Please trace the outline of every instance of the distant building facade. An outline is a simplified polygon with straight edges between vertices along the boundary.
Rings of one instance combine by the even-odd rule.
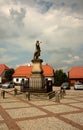
[[[77,66],[79,67],[75,67],[71,68],[69,72],[68,73],[69,81],[70,85],[74,85],[74,83],[78,81],[82,83],[83,83],[83,66]]]
[[[28,65],[24,66],[19,66],[15,71],[13,75],[13,82],[17,84],[22,84],[20,83],[24,80],[25,82],[27,80],[28,82],[31,75],[33,65],[32,67],[32,65],[26,66]],[[42,65],[43,73],[43,74],[45,78],[46,79],[51,80],[53,84],[54,82],[54,69],[49,65]]]
[[[4,78],[3,78],[6,71],[7,70],[10,68],[4,64],[0,64],[0,83],[4,82]]]

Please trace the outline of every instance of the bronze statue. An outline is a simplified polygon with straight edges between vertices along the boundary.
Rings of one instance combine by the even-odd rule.
[[[40,55],[41,50],[40,49],[40,44],[38,40],[36,43],[36,48],[34,54],[34,60],[38,60]]]

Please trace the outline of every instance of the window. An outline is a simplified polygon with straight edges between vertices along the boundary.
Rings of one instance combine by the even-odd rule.
[[[24,82],[24,79],[21,80]]]
[[[19,80],[17,77],[16,81],[18,82]]]

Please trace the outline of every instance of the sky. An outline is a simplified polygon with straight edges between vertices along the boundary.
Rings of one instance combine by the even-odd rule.
[[[83,0],[0,0],[0,64],[5,64],[10,67],[15,69],[20,65],[28,65],[29,62],[30,64],[34,54],[35,48],[35,44],[38,39],[41,43],[40,44],[41,50],[41,54],[40,58],[43,59],[43,62],[48,64],[52,66],[55,70],[58,69],[63,69],[63,71],[68,72],[72,67],[77,66],[83,66]]]

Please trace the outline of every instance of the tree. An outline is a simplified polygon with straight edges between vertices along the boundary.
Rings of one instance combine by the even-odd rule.
[[[66,73],[62,72],[64,71],[60,69],[61,70],[57,70],[56,69],[54,78],[55,82],[55,85],[59,86],[64,82],[68,82],[68,75],[67,77]]]
[[[6,71],[4,75],[4,79],[5,77],[6,79],[11,81],[12,80],[12,76],[14,72],[14,70],[15,69],[11,68],[7,70]]]

